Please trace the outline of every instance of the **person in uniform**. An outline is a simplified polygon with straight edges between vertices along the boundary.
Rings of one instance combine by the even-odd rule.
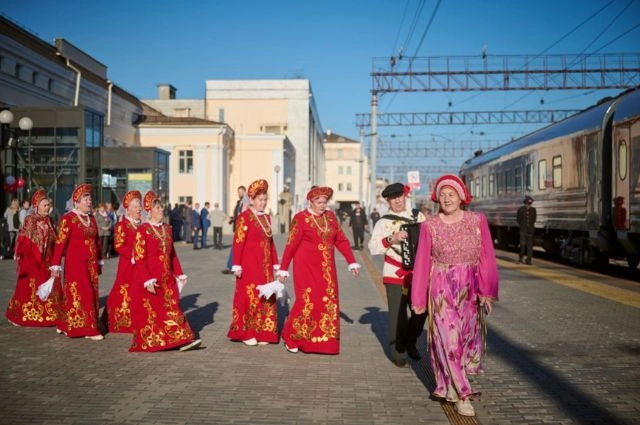
[[[11,324],[18,326],[41,327],[49,327],[56,326],[59,318],[62,296],[62,291],[60,279],[56,278],[47,297],[43,300],[38,295],[39,286],[45,283],[50,277],[50,269],[56,238],[56,234],[49,216],[50,205],[48,197],[44,189],[39,189],[32,195],[31,204],[35,209],[35,213],[26,216],[16,241],[14,257],[17,261],[17,279],[15,291],[9,302],[6,317]]]
[[[51,273],[52,277],[58,278],[62,270],[62,256],[65,258],[63,290],[63,303],[62,312],[58,326],[58,332],[66,334],[70,338],[83,337],[93,340],[100,340],[104,339],[101,329],[99,317],[99,276],[102,272],[103,263],[101,245],[96,221],[92,214],[92,186],[88,184],[80,184],[73,191],[71,200],[74,208],[62,216],[58,228],[58,233],[52,260]]]
[[[360,203],[356,201],[355,207],[351,214],[350,219],[350,227],[352,228],[354,243],[353,249],[362,250],[364,243],[364,237],[365,231],[368,226],[367,217],[365,212],[362,208]]]
[[[532,265],[533,246],[535,229],[536,215],[536,209],[532,206],[533,198],[527,195],[524,200],[524,205],[519,208],[517,212],[517,222],[519,226],[520,241],[519,256],[519,262],[523,263],[523,258],[526,254],[526,264]]]
[[[247,345],[261,345],[279,342],[276,298],[275,294],[266,299],[260,296],[257,286],[274,281],[274,271],[279,268],[276,248],[274,244],[270,216],[264,212],[268,198],[267,194],[268,184],[266,180],[260,179],[252,183],[248,188],[247,193],[250,199],[250,207],[237,216],[232,248],[233,256],[232,270],[236,277],[236,281],[233,304],[231,325],[227,335],[229,339],[243,342]]]
[[[134,247],[137,227],[141,224],[142,198],[141,192],[134,190],[126,193],[122,201],[122,205],[126,212],[123,219],[117,222],[114,231],[114,246],[119,258],[115,281],[109,294],[103,316],[102,321],[108,331],[116,333],[132,333],[131,312],[131,297],[134,262]]]
[[[412,270],[404,270],[401,255],[401,244],[409,236],[406,230],[400,230],[401,225],[408,223],[422,222],[426,219],[420,212],[407,209],[407,196],[410,191],[409,187],[401,183],[394,183],[389,185],[382,191],[382,195],[388,203],[390,212],[379,219],[373,230],[368,246],[371,255],[384,255],[383,276],[383,283],[387,294],[388,310],[388,345],[391,359],[395,365],[402,367],[406,365],[406,359],[407,355],[415,360],[420,360],[421,356],[416,347],[416,342],[424,327],[427,315],[411,312],[410,293]]]
[[[343,232],[337,218],[333,212],[327,209],[327,204],[333,193],[332,188],[315,186],[309,192],[306,198],[309,202],[309,207],[295,215],[292,220],[287,241],[281,261],[281,266],[276,275],[283,284],[289,275],[288,268],[293,261],[293,280],[295,300],[290,313],[285,322],[282,334],[286,349],[290,352],[302,351],[307,353],[338,354],[340,347],[340,319],[339,296],[335,258],[336,247],[344,257],[353,276],[359,276],[360,266],[356,261],[348,239]]]
[[[196,348],[201,344],[201,340],[196,338],[179,304],[179,293],[187,282],[187,277],[184,273],[174,248],[171,226],[163,222],[163,205],[154,191],[148,191],[143,198],[144,209],[149,215],[149,221],[137,227],[134,248],[134,272],[132,296],[132,327],[133,339],[129,352],[152,352],[178,348],[181,352]]]

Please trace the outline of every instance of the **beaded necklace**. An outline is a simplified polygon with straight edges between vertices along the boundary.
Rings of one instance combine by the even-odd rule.
[[[90,219],[88,215],[84,214],[77,210],[74,210],[74,212],[79,220],[85,227],[89,227],[90,225]],[[82,217],[85,216],[86,216],[86,220],[85,222],[85,218]]]
[[[322,216],[324,220],[324,229],[320,227],[319,223],[317,222],[315,218],[315,214],[312,213],[311,216],[312,219],[318,229],[321,233],[326,233],[328,230],[328,222],[325,214],[322,214]]]
[[[265,217],[265,223],[263,224],[261,218],[260,220],[260,216],[257,215],[253,209],[251,209],[252,214],[253,214],[261,228],[266,237],[270,238],[271,236],[272,238],[272,230],[268,220]],[[264,224],[266,224],[266,228],[265,226]]]
[[[162,223],[160,223],[157,227],[154,222],[149,222],[150,226],[150,227],[153,232],[161,242],[162,246],[162,252],[166,254],[166,241],[165,243],[166,232],[164,227]],[[160,233],[156,230],[156,227],[162,228],[162,232]]]

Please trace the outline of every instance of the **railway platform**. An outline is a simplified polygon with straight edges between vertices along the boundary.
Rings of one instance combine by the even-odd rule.
[[[189,352],[129,353],[130,335],[108,334],[102,342],[58,336],[53,328],[19,328],[0,320],[0,424],[459,424],[631,424],[640,422],[640,283],[621,281],[540,261],[531,266],[516,264],[514,255],[500,254],[501,298],[489,320],[488,351],[484,374],[472,383],[483,394],[472,402],[478,415],[474,418],[459,417],[450,406],[428,399],[433,386],[424,332],[419,343],[423,359],[401,369],[389,362],[383,350],[386,333],[386,305],[378,274],[382,259],[357,250],[356,257],[364,269],[359,279],[347,273],[345,260],[338,256],[341,310],[341,354],[332,356],[287,353],[282,344],[250,347],[226,339],[230,319],[234,277],[222,274],[229,250],[195,250],[179,241],[175,246],[190,281],[183,291],[181,304],[191,324],[203,341],[203,348]],[[0,261],[0,306],[4,311],[15,286],[15,261]],[[101,306],[106,299],[115,275],[117,259],[110,259],[105,266],[100,285]],[[286,236],[275,236],[281,254]]]

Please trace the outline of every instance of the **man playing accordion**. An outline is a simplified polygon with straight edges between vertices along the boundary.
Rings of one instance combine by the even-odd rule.
[[[388,306],[388,344],[392,362],[399,367],[406,366],[408,356],[418,361],[421,357],[416,347],[417,339],[423,330],[427,314],[416,315],[410,308],[412,271],[408,268],[412,262],[407,255],[403,262],[402,246],[408,244],[409,233],[400,227],[424,221],[424,215],[417,211],[413,211],[407,207],[407,199],[410,189],[401,183],[394,183],[389,185],[382,191],[382,195],[388,203],[390,211],[378,220],[372,232],[368,247],[372,255],[384,255],[383,280],[387,296]]]

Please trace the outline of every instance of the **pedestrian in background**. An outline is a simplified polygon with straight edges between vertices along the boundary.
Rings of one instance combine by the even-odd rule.
[[[251,205],[236,218],[236,229],[232,244],[233,260],[232,270],[236,278],[236,282],[233,301],[232,320],[227,336],[232,340],[241,341],[248,346],[279,343],[276,297],[274,293],[268,300],[260,296],[257,286],[274,281],[274,271],[279,268],[278,259],[271,226],[271,217],[265,211],[268,198],[268,184],[266,180],[260,179],[250,184],[247,192]]]
[[[384,188],[381,194],[388,203],[390,211],[379,219],[372,232],[368,247],[371,255],[384,255],[383,273],[383,284],[387,295],[388,311],[388,344],[391,360],[397,366],[402,367],[406,365],[407,355],[415,360],[420,360],[421,356],[416,346],[417,340],[423,330],[426,319],[426,313],[418,314],[411,311],[410,292],[413,274],[411,270],[403,270],[401,246],[402,242],[409,237],[407,230],[401,230],[402,224],[422,222],[426,219],[421,213],[407,209],[407,196],[410,191],[408,186],[401,183],[393,183]]]
[[[97,211],[95,215],[96,222],[98,227],[98,231],[101,243],[102,249],[102,258],[110,258],[110,251],[111,225],[111,219],[106,209],[106,205],[103,203],[98,203],[97,207]]]
[[[171,211],[170,216],[170,222],[172,230],[172,236],[174,241],[181,241],[181,236],[184,219],[183,218],[181,209],[178,203],[175,203],[174,207]],[[188,229],[184,230],[188,232]]]
[[[4,217],[6,221],[10,239],[9,244],[9,248],[6,252],[10,255],[13,255],[15,243],[20,226],[19,217],[19,202],[17,198],[12,198],[10,205],[6,209],[4,213]]]
[[[132,333],[131,309],[133,285],[133,272],[135,261],[133,261],[136,230],[141,223],[141,215],[142,207],[141,202],[142,196],[139,191],[134,190],[126,193],[122,200],[122,204],[126,214],[116,225],[114,229],[114,248],[119,257],[116,277],[110,292],[103,312],[102,321],[109,333]]]
[[[378,212],[377,208],[373,208],[372,212],[370,213],[370,217],[372,225],[372,228],[375,227],[375,226],[377,222],[380,218],[381,217],[379,211]]]
[[[352,228],[354,243],[353,249],[361,250],[363,248],[364,240],[364,233],[368,226],[367,218],[365,212],[362,208],[359,202],[355,202],[355,207],[351,214],[350,223],[350,227]]]
[[[23,225],[26,217],[30,214],[30,200],[28,199],[24,199],[22,203],[22,206],[19,212],[19,217],[20,227],[21,229]]]
[[[47,297],[43,300],[37,295],[39,287],[49,279],[51,274],[50,269],[56,238],[55,231],[49,217],[49,200],[45,191],[40,189],[33,193],[31,204],[35,209],[35,213],[27,216],[17,238],[14,255],[17,262],[17,279],[15,291],[9,302],[6,317],[11,323],[17,326],[44,327],[56,326],[59,319],[62,297],[62,291],[60,279],[56,278]]]
[[[223,237],[223,227],[226,216],[219,206],[219,203],[216,202],[213,209],[210,213],[211,222],[213,230],[213,244],[214,248],[219,250],[223,248],[222,235]]]
[[[526,254],[526,264],[532,265],[533,246],[535,230],[535,224],[537,216],[536,213],[536,209],[532,206],[533,198],[527,195],[524,200],[524,205],[519,208],[517,212],[517,222],[519,226],[520,237],[519,258],[519,262],[523,263],[523,258]]]
[[[137,227],[134,251],[134,270],[132,302],[132,327],[133,337],[130,352],[152,352],[178,348],[181,352],[196,348],[202,343],[195,336],[180,306],[179,293],[187,282],[187,277],[184,273],[174,248],[171,227],[163,222],[163,205],[154,191],[148,191],[143,198],[144,209],[149,215],[149,221]]]
[[[335,257],[336,247],[344,257],[353,276],[359,276],[360,266],[356,261],[348,239],[343,232],[335,214],[326,207],[334,192],[331,188],[314,186],[307,195],[308,208],[293,216],[287,241],[281,261],[281,266],[277,273],[280,282],[284,283],[289,275],[288,270],[290,263],[293,262],[293,283],[295,295],[295,301],[284,325],[282,336],[287,350],[294,353],[300,351],[307,353],[338,354],[340,350],[340,318],[339,295]]]
[[[414,268],[411,297],[413,309],[418,315],[428,311],[429,317],[429,354],[436,381],[433,397],[455,403],[455,410],[463,416],[475,416],[475,411],[469,399],[474,394],[467,376],[482,373],[482,328],[481,318],[491,313],[493,302],[498,300],[498,271],[492,239],[484,214],[463,210],[462,205],[470,205],[471,196],[463,182],[456,175],[444,175],[436,181],[431,199],[439,205],[439,212],[422,223]]]
[[[233,229],[233,233],[235,234],[235,226],[236,220],[239,214],[248,208],[249,204],[249,200],[247,195],[245,186],[242,185],[237,188],[238,199],[235,206],[233,212],[233,216],[229,219],[229,224],[231,224]],[[233,273],[231,269],[232,265],[232,260],[233,250],[230,250],[229,255],[227,260],[227,264],[226,269],[222,270],[222,274],[231,274]]]
[[[200,209],[200,204],[196,203],[194,208],[191,211],[191,228],[190,233],[191,231],[191,237],[193,241],[193,249],[196,250],[201,248],[198,248],[198,243],[201,242],[200,233],[202,226],[201,222]]]
[[[211,222],[209,213],[210,203],[206,201],[203,208],[200,212],[200,218],[202,229],[202,240],[201,247],[204,249],[208,248],[207,242],[207,238],[208,230],[211,225]]]
[[[91,215],[92,209],[92,186],[88,184],[79,184],[72,193],[72,200],[73,209],[62,216],[59,225],[58,233],[50,269],[52,277],[59,278],[62,271],[62,257],[64,259],[63,304],[61,318],[58,325],[58,331],[71,338],[82,337],[94,340],[103,340],[99,320],[99,276],[102,272],[103,263],[101,246],[96,219]]]
[[[184,215],[183,220],[184,218],[185,235],[185,239],[187,244],[191,244],[193,241],[193,227],[192,223],[193,211],[193,205],[191,201],[187,201],[184,211]]]

